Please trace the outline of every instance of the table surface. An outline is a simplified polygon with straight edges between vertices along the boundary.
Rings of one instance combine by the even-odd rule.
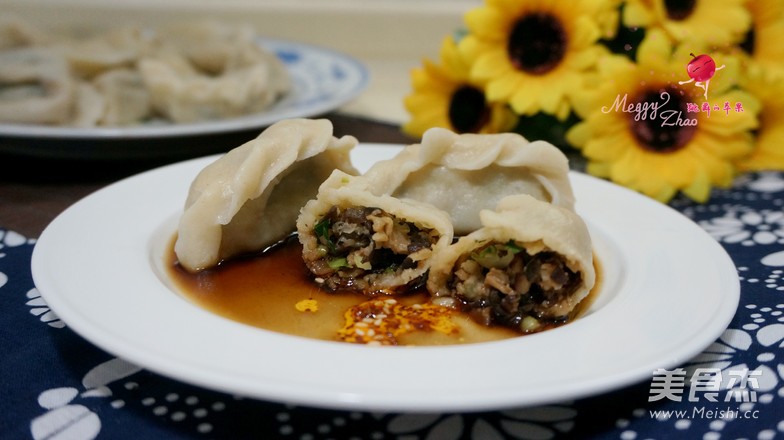
[[[69,439],[116,438],[280,438],[303,439],[330,438],[406,439],[587,438],[772,438],[784,436],[784,212],[784,173],[768,172],[739,175],[731,189],[715,189],[709,202],[701,205],[679,197],[669,204],[704,228],[723,246],[735,263],[741,280],[741,301],[735,317],[721,337],[681,369],[651,373],[651,380],[606,394],[531,408],[513,408],[477,413],[400,414],[318,409],[242,398],[193,386],[151,373],[103,351],[76,335],[51,312],[34,287],[30,272],[30,258],[36,239],[50,221],[75,201],[112,182],[144,170],[187,158],[171,157],[148,160],[80,160],[0,154],[0,322],[3,328],[0,338],[0,438]],[[396,126],[331,112],[336,135],[354,134],[361,142],[412,143]],[[238,136],[215,142],[215,153],[238,146]],[[661,391],[663,377],[680,378],[665,396]],[[707,382],[698,373],[723,374],[724,382]]]

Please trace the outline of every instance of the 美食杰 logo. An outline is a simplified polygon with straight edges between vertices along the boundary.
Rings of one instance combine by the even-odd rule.
[[[746,368],[724,371],[718,368],[696,368],[689,377],[687,371],[681,367],[673,370],[660,369],[654,370],[649,392],[648,402],[667,400],[678,402],[704,403],[701,407],[696,405],[690,410],[686,409],[668,410],[650,410],[650,416],[659,419],[675,418],[682,419],[759,419],[759,410],[751,409],[740,404],[757,403],[757,393],[761,371],[751,371]]]

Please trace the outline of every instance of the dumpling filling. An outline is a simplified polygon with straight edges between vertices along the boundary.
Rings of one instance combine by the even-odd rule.
[[[417,226],[375,207],[342,207],[333,206],[315,226],[313,231],[318,241],[318,247],[303,253],[304,261],[319,283],[330,290],[348,289],[370,294],[388,294],[407,290],[423,284],[427,272],[423,267],[425,260],[430,257],[434,243],[439,239],[436,230]]]
[[[567,307],[561,307],[580,285],[581,275],[570,270],[562,257],[553,252],[545,250],[531,255],[513,241],[505,243],[491,243],[461,257],[456,263],[454,275],[449,284],[461,308],[477,321],[485,325],[499,325],[519,329],[526,333],[532,333],[546,329],[549,325],[562,323],[569,319]]]

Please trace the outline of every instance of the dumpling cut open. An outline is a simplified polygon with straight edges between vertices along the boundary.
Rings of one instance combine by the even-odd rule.
[[[317,198],[307,203],[297,221],[298,236],[303,248],[303,260],[314,276],[317,283],[329,290],[352,290],[368,295],[401,293],[424,285],[432,256],[445,248],[453,240],[452,228],[447,214],[425,203],[386,196],[376,196],[369,191],[368,182],[361,176],[351,176],[336,170],[320,187]]]
[[[584,221],[573,211],[544,202],[527,195],[516,195],[503,198],[495,210],[483,210],[480,214],[483,227],[460,239],[443,251],[433,257],[427,286],[435,301],[464,311],[484,325],[500,325],[515,328],[525,333],[537,332],[549,323],[563,322],[570,319],[577,306],[589,293],[595,282],[591,237]]]

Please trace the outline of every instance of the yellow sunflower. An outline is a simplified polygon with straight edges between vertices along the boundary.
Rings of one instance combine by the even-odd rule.
[[[419,137],[428,129],[432,127],[447,128],[460,133],[497,133],[511,130],[517,122],[517,116],[503,103],[490,103],[486,101],[482,82],[469,79],[470,61],[460,53],[454,40],[450,35],[443,40],[440,52],[440,60],[438,64],[425,60],[422,68],[413,70],[411,74],[413,92],[404,99],[405,107],[412,117],[410,121],[403,125],[403,131],[412,136]]]
[[[533,0],[487,0],[485,6],[470,11],[464,16],[469,33],[460,43],[460,50],[474,60],[471,72],[473,78],[487,83],[486,94],[490,102],[508,102],[517,114],[528,115],[544,112],[565,120],[570,111],[570,94],[582,85],[582,75],[593,67],[603,50],[596,42],[613,28],[610,22],[617,19],[614,0],[565,0],[555,1]]]
[[[780,0],[748,0],[745,5],[751,16],[751,25],[743,40],[740,44],[736,53],[744,60],[744,70],[755,75],[761,74],[756,70],[763,70],[770,74],[778,76],[784,76],[784,3]]]
[[[750,25],[750,14],[744,7],[744,0],[627,0],[623,13],[623,23],[629,27],[642,27],[650,29],[661,29],[671,38],[678,42],[682,42],[694,45],[704,45],[712,49],[726,47],[742,40]]]
[[[745,88],[760,100],[759,127],[757,131],[755,148],[751,155],[742,159],[738,163],[738,167],[743,171],[762,170],[784,170],[784,104],[780,98],[784,93],[784,78],[780,76],[757,73],[749,78]]]
[[[750,95],[734,86],[739,63],[728,57],[717,58],[716,63],[727,67],[716,73],[710,84],[709,99],[704,101],[703,89],[679,82],[687,79],[685,66],[691,58],[682,47],[674,51],[671,42],[660,30],[650,31],[639,47],[636,64],[620,55],[608,55],[599,62],[595,90],[583,93],[575,103],[575,109],[583,120],[567,132],[567,140],[581,151],[588,160],[587,171],[638,191],[664,202],[680,191],[696,201],[705,201],[709,197],[711,185],[726,186],[730,184],[735,170],[731,162],[749,154],[753,145],[751,130],[757,127],[758,102]]]

